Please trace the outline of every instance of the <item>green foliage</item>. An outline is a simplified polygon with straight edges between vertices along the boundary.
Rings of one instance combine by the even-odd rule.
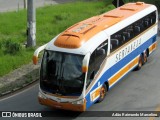
[[[112,4],[113,0],[102,0],[107,4]]]
[[[103,1],[85,2],[81,1],[83,2],[77,2],[64,4],[47,6],[43,7],[37,9],[36,13],[38,14],[36,15],[37,21],[37,32],[36,36],[37,42],[37,46],[40,46],[46,43],[47,43],[53,38],[61,32],[68,28],[70,26],[80,21],[90,17],[93,16],[106,12],[110,9],[114,8],[113,7],[112,5],[107,6],[107,8]],[[22,46],[25,42],[27,38],[26,37],[27,17],[27,12],[26,10],[22,10],[18,12],[12,12],[0,13],[0,66],[0,76],[2,76],[7,73],[19,67],[24,64],[31,62],[33,53],[35,49],[33,48],[22,49],[21,44]]]
[[[5,54],[9,54],[14,55],[18,53],[18,51],[19,53],[22,48],[20,44],[9,39],[10,40],[7,40],[3,42],[0,43],[0,47],[1,49],[4,53]]]

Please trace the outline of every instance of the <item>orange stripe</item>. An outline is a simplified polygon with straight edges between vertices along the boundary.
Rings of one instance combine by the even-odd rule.
[[[100,94],[101,87],[99,88],[91,94],[91,98],[93,102],[97,96],[98,97]]]
[[[120,79],[121,75],[122,76],[130,70],[134,65],[138,63],[139,58],[137,56],[137,58],[124,68],[121,70],[113,77],[109,80],[109,85],[112,85],[114,83],[119,79]]]
[[[155,50],[157,47],[157,42],[156,42],[149,47],[149,51],[150,53],[154,51],[152,50]]]

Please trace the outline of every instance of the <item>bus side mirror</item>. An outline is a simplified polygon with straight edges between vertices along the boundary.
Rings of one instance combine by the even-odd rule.
[[[38,56],[41,51],[44,50],[47,45],[48,44],[46,44],[42,46],[37,49],[36,50],[34,53],[32,60],[33,60],[33,64],[35,64],[35,66],[38,62]]]
[[[84,73],[88,72],[88,68],[90,56],[90,53],[87,53],[84,58],[82,64],[82,72]]]
[[[38,62],[38,57],[37,56],[33,56],[32,61],[33,59],[33,64],[35,64],[35,66]]]

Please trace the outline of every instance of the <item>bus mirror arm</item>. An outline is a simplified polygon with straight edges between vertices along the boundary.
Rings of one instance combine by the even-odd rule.
[[[84,73],[86,73],[88,70],[89,61],[90,57],[90,53],[87,53],[84,58],[83,60],[82,71]]]
[[[35,66],[38,62],[38,56],[40,52],[44,50],[47,45],[46,43],[45,45],[41,46],[37,49],[36,50],[34,53],[32,60],[33,60],[33,64],[35,64]]]

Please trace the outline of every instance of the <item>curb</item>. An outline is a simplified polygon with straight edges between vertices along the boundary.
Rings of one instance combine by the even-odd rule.
[[[0,97],[4,97],[5,96],[13,93],[25,88],[26,87],[27,87],[32,84],[38,81],[38,79],[36,80],[34,80],[29,83],[25,84],[22,85],[22,87],[18,87],[13,89],[14,90],[3,92],[5,93],[0,93]]]
[[[34,83],[38,81],[39,79],[39,69],[40,65],[36,65],[36,66],[31,63],[30,64],[22,66],[22,67],[17,69],[6,75],[0,78],[0,97],[2,97],[15,92],[25,88]]]

